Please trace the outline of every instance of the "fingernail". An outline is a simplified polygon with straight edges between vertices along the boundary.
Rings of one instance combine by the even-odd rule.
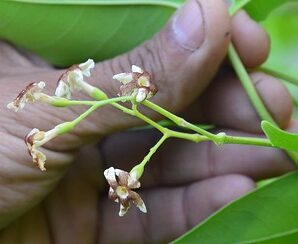
[[[194,51],[199,48],[203,44],[205,32],[204,27],[204,21],[202,12],[202,8],[199,1],[195,0],[189,0],[180,8],[176,14],[173,19],[172,26],[176,40],[182,47],[189,50]]]

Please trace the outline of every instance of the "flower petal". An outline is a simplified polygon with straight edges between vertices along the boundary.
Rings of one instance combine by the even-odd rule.
[[[42,152],[38,150],[38,147],[42,146],[44,144],[55,137],[59,134],[59,129],[56,127],[51,130],[47,131],[48,132],[41,131],[35,128],[33,129],[26,135],[25,140],[26,146],[27,144],[28,151],[33,160],[33,161],[40,169],[40,170],[44,171],[46,170],[45,166],[46,156]]]
[[[121,186],[126,186],[127,188],[128,182],[129,173],[123,170],[119,169],[115,169],[115,173],[117,177],[118,184]]]
[[[114,189],[116,189],[118,185],[118,183],[116,179],[115,171],[114,167],[111,167],[109,168],[104,171],[104,175],[110,186]]]
[[[71,92],[75,90],[81,90],[81,83],[84,82],[83,73],[80,69],[75,69],[73,70],[68,72],[67,76],[67,80],[69,87],[70,85]]]
[[[130,174],[128,178],[127,186],[131,189],[135,189],[140,187],[141,185],[139,181],[132,175]]]
[[[94,60],[90,59],[87,60],[87,61],[78,65],[81,70],[83,75],[87,77],[90,77],[91,73],[90,70],[94,68],[95,66]]]
[[[130,205],[126,206],[126,207],[121,204],[120,205],[119,216],[122,217],[126,214],[130,207]]]
[[[137,80],[138,86],[143,87],[150,87],[150,76],[146,75],[141,75]]]
[[[37,94],[41,93],[41,92],[45,86],[45,82],[41,81],[39,83],[33,82],[26,86],[18,95],[12,103],[7,104],[7,108],[15,111],[16,112],[17,112],[25,107],[26,103],[31,102],[37,101],[39,97]]]
[[[14,111],[14,112],[18,112],[20,110],[24,108],[25,104],[26,103],[22,102],[17,105],[16,104],[14,101],[12,102],[8,104],[7,103],[7,108]]]
[[[68,99],[72,98],[71,97],[71,91],[69,86],[62,80],[61,79],[58,83],[58,85],[55,91],[55,95],[59,97],[64,97]]]
[[[131,68],[132,72],[139,73],[143,73],[144,72],[143,69],[138,66],[134,65],[133,64]]]
[[[142,213],[147,213],[147,211],[144,201],[142,199],[139,194],[133,191],[131,191],[130,195],[134,204],[137,206],[135,207],[138,207],[140,211],[144,212]]]
[[[133,77],[131,73],[119,73],[121,74],[117,74],[112,77],[113,79],[117,80],[123,84],[124,84],[124,85],[129,83],[133,81]]]
[[[136,102],[141,102],[145,100],[147,98],[148,92],[146,88],[139,88],[136,96]]]
[[[38,92],[42,91],[45,87],[46,85],[44,81],[40,81],[37,85],[38,89]]]
[[[109,189],[109,193],[108,196],[109,194],[109,199],[110,199],[115,202],[119,203],[119,201],[116,193],[111,186]]]
[[[30,152],[29,150],[29,152],[32,157],[34,163],[38,166],[41,171],[46,171],[45,164],[46,158],[45,154],[44,154],[40,151],[38,150],[34,147],[32,147]]]
[[[147,213],[147,210],[144,202],[141,198],[141,201],[137,204],[136,205],[139,209],[141,212],[146,213]]]

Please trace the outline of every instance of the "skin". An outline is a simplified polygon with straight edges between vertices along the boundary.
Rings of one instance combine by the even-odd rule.
[[[124,218],[118,218],[118,205],[107,200],[107,186],[102,173],[105,168],[112,166],[128,171],[142,159],[160,136],[159,132],[148,131],[120,132],[142,123],[138,120],[130,117],[109,106],[97,111],[75,129],[72,133],[56,139],[44,146],[47,157],[47,172],[41,172],[34,166],[26,150],[23,138],[34,127],[48,131],[59,123],[73,119],[87,108],[77,107],[62,110],[34,103],[18,114],[0,109],[0,134],[2,139],[0,147],[0,243],[137,243],[164,243],[174,239],[227,203],[254,189],[256,180],[280,175],[294,169],[293,164],[283,152],[274,149],[235,145],[224,145],[219,148],[210,143],[195,144],[185,141],[171,139],[164,144],[150,162],[141,180],[142,187],[139,191],[146,204],[149,213],[145,215],[132,207]],[[137,64],[152,73],[160,91],[152,100],[173,112],[182,114],[185,118],[197,123],[209,123],[217,125],[217,130],[236,135],[256,136],[260,134],[260,121],[235,75],[224,58],[231,33],[240,56],[247,67],[253,68],[264,62],[269,52],[269,39],[263,29],[242,12],[237,14],[232,20],[228,15],[224,2],[217,0],[198,1],[203,10],[205,27],[204,42],[195,50],[188,50],[173,39],[171,29],[172,21],[154,37],[130,52],[97,64],[90,82],[102,88],[112,97],[119,92],[119,84],[111,79],[113,74],[129,71],[131,64]],[[46,93],[52,94],[61,71],[52,67],[37,57],[1,41],[0,48],[0,104],[3,109],[29,81],[45,80],[47,84]],[[259,93],[271,114],[284,129],[289,126],[295,131],[295,122],[290,120],[292,109],[290,97],[287,91],[277,79],[264,74],[252,72],[251,76]],[[157,115],[147,110],[148,116],[158,119]],[[79,99],[89,99],[79,94]],[[270,103],[273,99],[279,103]]]

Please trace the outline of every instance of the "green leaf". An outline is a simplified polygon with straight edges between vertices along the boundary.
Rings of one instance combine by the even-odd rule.
[[[165,5],[170,6],[168,5],[176,6],[180,4],[182,0],[112,0],[114,1],[106,0],[11,0],[9,1],[18,2],[28,3],[47,4],[59,4],[59,5],[63,4],[74,5],[72,4],[92,5],[126,5],[145,4],[150,4]]]
[[[248,4],[245,6],[245,10],[249,13],[252,18],[258,21],[264,20],[273,10],[277,8],[286,3],[293,2],[298,2],[297,0],[250,0]]]
[[[271,124],[270,122],[266,121],[262,121],[261,125],[263,130],[267,137],[269,139],[273,146],[278,147],[283,149],[297,151],[298,149],[298,134],[293,134],[282,130]]]
[[[295,118],[298,118],[298,87],[297,89],[298,81],[298,64],[297,60],[298,52],[298,38],[297,34],[298,18],[297,12],[298,12],[298,0],[275,0],[271,1],[261,0],[260,1],[254,0],[234,0],[230,10],[231,14],[246,4],[245,8],[254,19],[258,21],[262,20],[261,24],[263,25],[269,34],[271,41],[271,49],[269,57],[266,62],[260,69],[260,71],[270,74],[287,82],[286,84],[292,96],[294,104],[295,105],[293,114]]]
[[[252,0],[231,0],[230,2],[231,4],[229,10],[230,14],[233,15],[240,9],[242,8],[250,2]]]
[[[144,0],[140,1],[134,0],[115,0],[111,1],[95,0],[22,0],[16,1],[0,1],[0,37],[27,49],[39,55],[47,60],[51,63],[58,66],[66,66],[84,61],[89,58],[93,58],[97,61],[107,59],[128,51],[152,36],[165,24],[173,12],[184,0]]]
[[[298,173],[292,173],[281,178],[268,185],[262,187],[234,202],[223,208],[205,221],[172,243],[186,243],[190,244],[194,243],[215,244],[213,243],[224,244],[250,244],[254,243],[271,244],[297,243],[298,237],[298,196],[297,192],[298,186]]]
[[[298,3],[292,3],[283,6],[275,10],[266,20],[261,23],[265,28],[268,32],[271,38],[271,51],[268,59],[263,66],[265,69],[276,71],[279,73],[285,74],[278,77],[287,80],[287,76],[292,77],[292,82],[297,84],[298,76],[298,64],[297,60],[298,52],[298,37],[297,33],[298,19],[297,10],[298,12]],[[288,88],[292,95],[295,104],[294,117],[298,118],[298,90],[297,86],[290,84],[286,84]]]
[[[298,2],[298,0],[269,0],[271,1],[265,0],[231,0],[231,6],[229,10],[230,14],[235,14],[239,9],[243,8],[248,12],[251,17],[257,21],[261,21],[267,18],[268,15],[274,10],[282,5],[283,5],[290,2]]]

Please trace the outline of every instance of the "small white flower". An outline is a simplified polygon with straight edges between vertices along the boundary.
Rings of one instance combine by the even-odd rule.
[[[89,87],[90,86],[86,86],[86,81],[84,80],[84,76],[87,77],[91,76],[90,70],[95,67],[95,63],[92,59],[88,59],[87,61],[78,65],[74,65],[67,70],[62,75],[59,79],[57,87],[55,93],[56,96],[60,97],[64,97],[70,99],[71,95],[74,90],[84,90],[85,87]]]
[[[42,91],[43,90],[45,86],[45,82],[41,81],[37,83],[35,82],[31,83],[24,88],[18,95],[12,103],[7,104],[7,108],[15,111],[16,112],[17,112],[25,107],[25,105],[29,102],[34,102],[42,97],[41,95],[43,94]]]
[[[93,60],[92,59],[88,59],[87,61],[78,65],[84,76],[89,77],[90,77],[91,73],[90,71],[95,67],[95,64]]]
[[[55,91],[55,96],[62,97],[69,99],[71,98],[71,93],[70,88],[63,80],[59,80],[58,85]]]
[[[25,140],[26,146],[27,144],[28,151],[33,160],[34,163],[39,167],[41,171],[45,171],[46,170],[45,165],[46,157],[42,152],[38,150],[38,148],[55,137],[59,135],[57,127],[51,130],[46,132],[39,130],[35,128],[32,130],[26,135]]]
[[[136,102],[141,102],[151,97],[156,94],[157,90],[157,88],[151,81],[151,75],[146,71],[135,65],[132,65],[132,69],[131,67],[132,72],[130,73],[123,73],[117,74],[113,76],[113,79],[115,79],[122,83],[121,87],[120,88],[120,95],[124,96],[129,95],[134,95],[136,98]]]
[[[109,191],[109,198],[114,201],[120,204],[119,216],[124,216],[130,207],[130,202],[133,202],[142,212],[146,213],[147,211],[145,204],[141,198],[139,194],[132,190],[140,187],[140,183],[134,176],[127,172],[119,169],[114,169],[112,166],[104,171],[104,175],[110,186]]]

